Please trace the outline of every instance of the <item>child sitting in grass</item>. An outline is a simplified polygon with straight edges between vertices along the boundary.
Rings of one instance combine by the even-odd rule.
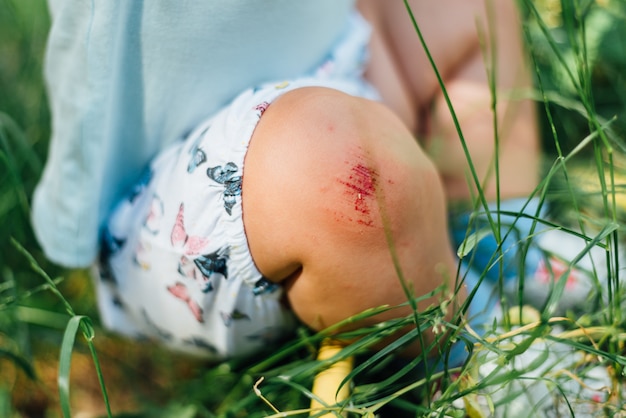
[[[97,283],[102,320],[109,328],[131,335],[158,339],[173,348],[215,359],[252,354],[292,332],[296,319],[318,331],[369,308],[407,302],[406,287],[417,298],[447,284],[458,309],[467,294],[463,285],[455,293],[458,261],[454,252],[472,226],[469,216],[482,181],[480,200],[496,209],[500,198],[508,211],[536,215],[542,210],[534,203],[527,207],[526,198],[537,185],[539,148],[533,104],[511,99],[511,93],[530,86],[514,2],[499,1],[486,8],[482,1],[452,0],[409,2],[449,95],[460,127],[453,120],[438,80],[403,2],[331,0],[310,2],[277,1],[266,3],[236,1],[163,4],[135,2],[91,5],[66,1],[49,2],[53,19],[46,70],[53,116],[53,135],[47,167],[34,197],[34,224],[42,246],[52,260],[73,268],[97,263]],[[357,322],[358,327],[409,314],[409,306]],[[482,293],[468,315],[495,314]],[[507,240],[505,247],[524,241],[532,223],[521,219],[514,222],[523,235]],[[491,259],[495,238],[474,250]],[[440,302],[441,294],[419,302],[419,310]],[[502,266],[517,266],[517,251],[511,250]],[[495,130],[498,134],[498,175],[494,174]],[[419,341],[407,348],[412,355],[423,350]],[[448,228],[448,213],[453,219],[452,244]],[[492,80],[498,99],[492,109]],[[465,262],[464,274],[478,268]]]

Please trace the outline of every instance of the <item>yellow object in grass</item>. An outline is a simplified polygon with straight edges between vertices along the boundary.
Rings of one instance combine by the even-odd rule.
[[[318,373],[314,379],[312,391],[314,397],[311,401],[311,415],[318,417],[334,417],[341,416],[339,413],[342,402],[348,398],[350,393],[350,386],[348,382],[341,384],[353,369],[353,357],[349,357],[337,361],[331,364],[325,369]],[[336,340],[330,339],[325,339],[322,342],[318,352],[317,361],[325,361],[330,359],[337,355],[345,347],[342,343]],[[325,414],[319,414],[325,410],[329,412]]]

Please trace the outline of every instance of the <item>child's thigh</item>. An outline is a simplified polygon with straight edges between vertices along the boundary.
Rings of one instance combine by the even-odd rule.
[[[496,47],[497,88],[508,88],[520,82],[520,66],[524,68],[523,61],[524,57],[521,39],[521,31],[516,2],[509,0],[486,2],[482,0],[443,0],[433,1],[409,0],[410,9],[438,71],[447,87],[458,78],[471,79],[489,89],[487,72],[484,63],[491,67],[490,47]],[[376,67],[395,67],[395,73],[391,76],[404,78],[397,83],[407,86],[412,104],[417,111],[429,107],[440,93],[440,83],[418,35],[405,3],[400,1],[380,2],[373,0],[359,0],[359,8],[373,27],[373,39],[381,39],[381,45],[373,44],[369,71],[377,71]],[[376,87],[384,91],[387,85],[373,80]],[[393,60],[391,64],[386,61]]]
[[[382,46],[373,43],[369,74],[376,74],[380,67],[389,67],[386,54],[391,56],[397,74],[405,79],[399,81],[408,88],[408,100],[416,115],[415,132],[442,175],[448,197],[452,199],[467,199],[472,193],[468,187],[468,167],[466,151],[459,140],[457,121],[460,127],[478,177],[482,182],[489,175],[495,151],[494,114],[498,116],[498,135],[500,142],[500,183],[506,197],[520,196],[532,191],[536,182],[538,140],[534,110],[531,101],[512,99],[511,93],[531,86],[531,79],[523,49],[519,16],[515,1],[486,2],[479,0],[410,1],[410,7],[443,82],[455,114],[453,120],[447,99],[443,96],[440,82],[422,45],[404,2],[383,3],[370,0],[361,0],[360,6],[374,27],[374,39],[383,39]],[[492,175],[485,184],[485,192],[490,199],[495,197],[495,179]],[[389,84],[371,79],[385,99]],[[493,82],[498,100],[495,114],[492,107]],[[532,173],[527,176],[519,176],[520,172]]]
[[[472,0],[441,0],[439,1],[413,1],[409,2],[413,14],[439,72],[446,79],[454,75],[455,71],[479,48],[479,39],[476,27],[478,21],[484,21],[484,2]],[[399,74],[405,78],[418,108],[431,101],[440,86],[404,3],[400,1],[386,2],[379,2],[375,0],[360,0],[359,5],[363,13],[374,26],[374,33],[383,38],[389,51],[396,63]],[[375,66],[384,61],[378,51],[374,50],[371,65]]]

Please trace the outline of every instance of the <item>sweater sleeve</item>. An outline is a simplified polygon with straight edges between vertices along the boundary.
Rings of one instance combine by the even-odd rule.
[[[97,255],[100,228],[116,203],[128,190],[151,159],[165,146],[185,136],[193,127],[225,105],[243,90],[259,83],[305,75],[323,60],[342,33],[354,5],[354,0],[270,1],[230,0],[226,2],[202,1],[148,2],[138,1],[48,0],[53,22],[48,40],[45,73],[52,116],[52,134],[46,166],[33,198],[33,224],[39,241],[51,261],[70,267],[82,267],[91,264]]]

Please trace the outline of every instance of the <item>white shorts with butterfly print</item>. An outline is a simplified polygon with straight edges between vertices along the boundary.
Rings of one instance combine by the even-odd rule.
[[[109,328],[128,335],[159,340],[171,348],[216,359],[251,354],[291,332],[297,322],[283,303],[283,289],[263,278],[255,266],[247,244],[242,217],[241,187],[244,157],[252,134],[265,109],[280,95],[300,87],[319,86],[333,88],[352,95],[376,99],[378,94],[362,79],[370,27],[358,16],[354,16],[346,33],[327,60],[310,76],[284,82],[265,84],[243,92],[230,104],[200,126],[185,139],[161,153],[153,162],[130,196],[118,205],[104,230],[101,254],[97,275],[98,300],[103,323]]]

